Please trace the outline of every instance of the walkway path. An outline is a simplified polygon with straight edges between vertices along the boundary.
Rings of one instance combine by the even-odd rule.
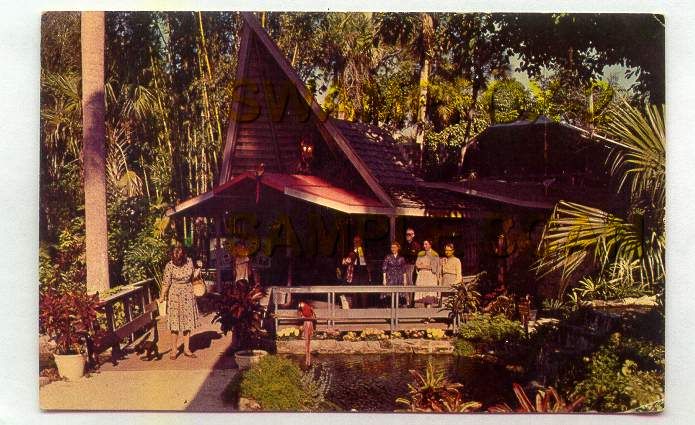
[[[130,353],[115,366],[108,362],[102,365],[99,371],[74,382],[62,381],[53,382],[40,388],[40,408],[48,410],[180,410],[203,411],[228,411],[232,408],[221,401],[221,393],[237,371],[232,355],[224,355],[231,344],[231,334],[224,336],[219,330],[219,326],[210,324],[212,316],[202,317],[202,325],[192,337],[191,346],[198,358],[188,358],[180,354],[176,360],[169,359],[170,335],[163,320],[158,321],[159,347],[163,352],[160,360],[142,361],[136,353]]]

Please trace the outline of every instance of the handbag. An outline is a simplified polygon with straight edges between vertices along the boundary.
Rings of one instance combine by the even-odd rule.
[[[205,295],[207,291],[206,285],[202,277],[201,278],[200,276],[193,279],[192,282],[194,296],[199,298]]]

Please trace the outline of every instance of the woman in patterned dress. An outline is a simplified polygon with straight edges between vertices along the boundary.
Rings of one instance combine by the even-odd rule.
[[[383,285],[396,286],[403,286],[406,281],[406,263],[404,257],[399,255],[400,245],[396,240],[391,243],[391,254],[384,259],[382,267],[383,277]],[[382,300],[390,299],[391,296],[385,294],[381,296]],[[405,297],[402,293],[401,296],[401,301],[404,301]]]
[[[192,260],[185,255],[183,246],[180,242],[176,242],[173,247],[170,261],[165,266],[160,297],[160,302],[166,300],[168,317],[167,322],[172,335],[172,346],[170,358],[174,359],[178,356],[179,344],[179,334],[182,333],[183,341],[183,355],[189,357],[198,357],[190,351],[189,343],[191,331],[199,326],[197,303],[194,295],[192,283],[193,278],[200,274],[200,269],[195,269]]]
[[[417,272],[417,276],[415,286],[439,286],[441,275],[441,264],[438,254],[432,248],[431,241],[425,240],[423,243],[424,250],[419,253],[415,265]],[[424,303],[426,307],[436,303],[439,293],[435,292],[417,292],[415,295],[415,301]]]

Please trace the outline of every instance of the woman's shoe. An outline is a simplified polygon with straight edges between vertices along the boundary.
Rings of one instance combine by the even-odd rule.
[[[191,352],[192,353],[188,353],[184,352],[184,356],[191,358],[197,358],[197,354],[196,356],[195,354]]]
[[[172,351],[172,352],[169,356],[169,357],[171,360],[175,360],[177,357],[177,353],[176,353]]]

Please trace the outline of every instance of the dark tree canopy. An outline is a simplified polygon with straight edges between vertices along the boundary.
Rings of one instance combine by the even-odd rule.
[[[636,89],[643,95],[649,95],[650,103],[661,104],[665,100],[665,23],[663,15],[643,14],[501,14],[496,16],[503,23],[510,48],[521,57],[521,70],[529,72],[532,76],[539,75],[543,67],[551,69],[566,69],[575,72],[580,80],[586,81],[602,72],[604,66],[618,64],[638,70],[627,70],[630,75],[637,73],[638,81]]]

